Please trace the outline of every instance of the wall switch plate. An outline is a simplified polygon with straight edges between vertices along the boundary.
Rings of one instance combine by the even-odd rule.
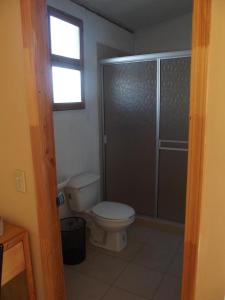
[[[26,191],[26,187],[25,172],[21,170],[16,170],[15,178],[16,180],[16,190],[19,192],[25,193]]]

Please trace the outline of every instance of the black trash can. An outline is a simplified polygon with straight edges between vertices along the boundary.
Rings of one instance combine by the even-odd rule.
[[[86,229],[86,222],[83,218],[77,217],[69,217],[71,218],[67,218],[61,219],[61,232],[62,244],[63,260],[64,264],[71,265],[73,265],[81,263],[85,259],[86,255],[86,241],[85,237]]]

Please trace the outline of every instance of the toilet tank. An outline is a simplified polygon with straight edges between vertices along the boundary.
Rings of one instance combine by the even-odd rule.
[[[65,188],[66,199],[68,199],[68,202],[71,209],[72,210],[76,212],[82,212],[86,211],[90,209],[99,202],[98,197],[99,175],[90,173],[84,173],[79,175],[78,175],[71,178]]]

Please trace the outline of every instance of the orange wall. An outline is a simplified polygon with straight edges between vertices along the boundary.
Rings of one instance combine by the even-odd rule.
[[[197,281],[196,300],[224,300],[225,294],[225,0],[212,0],[213,7],[212,12],[212,23],[210,47],[209,60],[208,91],[207,100],[206,137],[205,144],[204,172],[203,183],[202,208],[200,231],[201,235],[199,251],[199,257]]]
[[[20,8],[20,0],[0,0],[0,39],[1,43],[0,50],[0,98],[1,102],[0,131],[0,138],[1,142],[0,151],[0,164],[1,168],[0,177],[0,215],[10,222],[20,225],[29,230],[32,248],[32,255],[35,272],[36,283],[39,299],[43,299],[42,277],[40,257],[40,250],[38,232],[36,204],[36,195],[34,181],[34,176],[31,152],[31,146],[28,122],[28,115],[26,101],[23,62],[22,41]],[[27,193],[21,193],[16,191],[15,178],[15,169],[23,169],[26,173]]]

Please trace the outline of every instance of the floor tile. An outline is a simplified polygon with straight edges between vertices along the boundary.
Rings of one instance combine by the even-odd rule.
[[[94,246],[87,239],[87,257],[85,261],[79,265],[71,266],[65,266],[65,277],[68,296],[68,300],[110,300],[114,299],[123,300],[180,300],[180,284],[182,271],[183,255],[183,242],[182,235],[178,235],[138,225],[132,225],[128,232],[128,244],[126,248],[118,253],[113,252]]]
[[[110,289],[103,298],[102,300],[134,300],[145,300],[145,298],[140,297],[123,290],[114,287]]]
[[[90,257],[86,257],[88,258],[81,264],[73,267],[75,270],[83,274],[93,277],[106,283],[111,284],[115,281],[120,274],[125,268],[127,266],[127,262],[124,261],[116,257],[114,257],[100,253],[95,254]]]
[[[133,240],[144,243],[148,242],[152,237],[153,232],[154,234],[154,230],[150,228],[147,228],[143,226],[137,225],[131,225],[128,229],[128,240]]]
[[[171,263],[171,264],[168,269],[167,273],[170,275],[177,277],[181,277],[182,276],[183,264],[183,254],[182,252],[178,252],[175,256]]]
[[[106,249],[94,246],[89,243],[88,245],[89,251],[101,253],[115,257],[121,258],[123,260],[129,262],[133,260],[136,256],[138,252],[142,249],[143,245],[143,243],[132,240],[129,240],[127,246],[122,251],[118,252],[110,251]],[[91,249],[93,250],[90,250]]]
[[[141,249],[138,253],[136,257],[133,261],[133,263],[147,267],[151,269],[160,271],[161,272],[166,272],[176,252],[175,251],[174,247],[169,246],[163,246],[159,245],[156,243],[157,244],[148,245],[148,244]]]
[[[152,245],[158,244],[158,247],[164,248],[167,247],[173,248],[172,247],[177,250],[183,239],[182,235],[179,235],[171,233],[164,232],[159,230],[153,229],[138,225],[134,225],[129,228],[128,233],[128,239],[133,240]]]
[[[98,248],[92,245],[88,239],[86,242],[86,256],[88,257],[98,254],[96,253],[100,253],[99,252]]]
[[[65,267],[65,276],[66,286],[67,296],[67,300],[100,300],[105,294],[109,287],[108,285],[99,281],[74,271],[73,268],[69,267]]]
[[[163,280],[160,286],[160,287],[153,298],[153,300],[180,300],[181,298],[181,281],[176,278],[166,276]]]
[[[129,264],[128,266],[115,283],[114,285],[119,288],[123,289],[129,292],[145,298],[147,299],[151,299],[159,285],[162,278],[162,274],[161,273],[152,271],[147,268],[133,264]]]

